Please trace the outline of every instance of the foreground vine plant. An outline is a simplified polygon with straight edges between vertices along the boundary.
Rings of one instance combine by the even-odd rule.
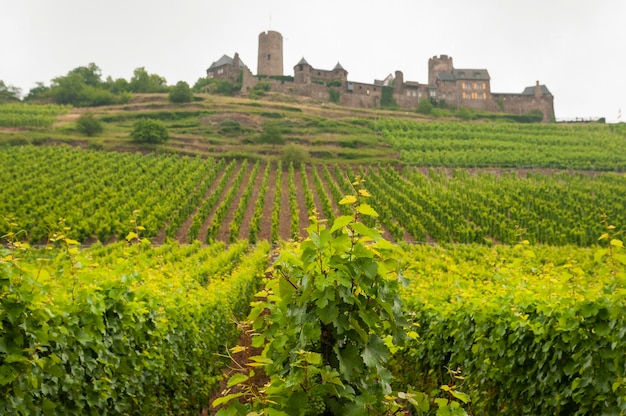
[[[327,228],[324,222],[312,216],[307,238],[286,248],[274,263],[264,290],[258,293],[249,316],[253,332],[252,347],[262,348],[260,355],[249,357],[248,367],[232,375],[222,396],[213,402],[214,406],[227,405],[216,414],[223,415],[385,415],[398,414],[409,403],[419,409],[422,405],[412,393],[392,393],[390,372],[386,366],[391,348],[402,346],[406,338],[406,323],[402,312],[399,290],[402,277],[393,245],[382,238],[376,230],[365,226],[359,221],[362,216],[375,217],[379,215],[363,200],[371,195],[361,187],[363,180],[355,181],[356,195],[344,197],[339,204],[352,206],[352,214],[336,218],[331,228]],[[264,370],[270,381],[264,386],[254,385],[255,368]],[[237,352],[245,348],[240,346],[231,351]]]

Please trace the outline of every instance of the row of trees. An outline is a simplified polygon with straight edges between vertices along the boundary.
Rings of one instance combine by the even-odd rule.
[[[60,104],[67,104],[80,107],[117,104],[129,101],[133,93],[170,93],[170,101],[175,102],[189,102],[193,100],[193,94],[188,84],[183,81],[178,82],[175,86],[169,87],[165,78],[156,74],[151,74],[143,67],[136,68],[130,80],[122,78],[114,79],[110,76],[103,80],[101,69],[95,63],[91,63],[86,66],[81,66],[73,69],[65,75],[54,78],[49,86],[39,82],[23,99],[27,102],[54,102]],[[0,103],[20,100],[21,90],[0,80]]]

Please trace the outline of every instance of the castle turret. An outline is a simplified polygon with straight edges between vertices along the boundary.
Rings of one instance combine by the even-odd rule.
[[[283,37],[279,32],[273,31],[259,33],[258,60],[257,75],[266,75],[283,76]]]
[[[404,90],[404,81],[403,72],[399,70],[396,70],[395,73],[394,86],[395,90],[399,93]]]
[[[440,55],[439,57],[435,56],[429,59],[428,66],[429,64],[429,79],[428,81],[429,85],[435,85],[438,72],[439,73],[452,73],[454,68],[453,65],[453,58],[446,55]]]

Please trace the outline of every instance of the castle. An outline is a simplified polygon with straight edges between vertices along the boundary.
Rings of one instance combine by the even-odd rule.
[[[207,77],[242,83],[241,95],[246,95],[261,81],[268,82],[272,91],[287,94],[304,96],[324,101],[329,101],[334,91],[335,101],[346,106],[366,108],[378,108],[391,102],[401,108],[416,109],[421,99],[428,99],[433,102],[446,104],[454,107],[524,115],[534,110],[543,113],[543,121],[555,120],[554,105],[554,98],[546,86],[537,81],[536,85],[527,87],[520,93],[495,93],[491,91],[490,76],[486,69],[455,69],[452,58],[446,55],[434,56],[428,60],[428,84],[405,80],[401,71],[395,71],[395,76],[390,75],[382,80],[376,80],[371,84],[348,80],[348,72],[338,63],[332,70],[316,69],[303,58],[293,68],[294,73],[293,77],[283,75],[283,39],[281,33],[274,31],[270,31],[259,34],[257,70],[256,77],[236,54],[233,59],[226,55],[214,62],[207,70]]]

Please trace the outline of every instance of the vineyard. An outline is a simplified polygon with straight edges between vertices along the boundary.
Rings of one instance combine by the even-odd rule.
[[[278,241],[301,237],[311,215],[316,212],[330,222],[347,211],[338,202],[345,196],[354,192],[351,182],[357,175],[366,179],[365,187],[373,197],[373,206],[380,215],[378,225],[392,242],[514,244],[524,239],[535,244],[591,246],[603,231],[603,217],[617,224],[626,224],[625,200],[626,182],[624,174],[606,173],[593,175],[567,172],[549,174],[487,171],[472,173],[460,169],[450,170],[399,168],[393,166],[285,165],[279,162],[195,158],[87,151],[65,147],[7,147],[0,152],[0,164],[13,168],[0,170],[0,181],[5,184],[0,210],[28,231],[27,241],[42,245],[61,217],[69,228],[68,236],[82,243],[122,241],[128,232],[130,220],[136,219],[145,229],[145,236],[160,242],[170,239],[185,243],[248,240],[252,243],[261,240]],[[0,227],[2,236],[9,231],[5,222]]]
[[[413,401],[415,414],[526,414],[541,415],[626,414],[626,302],[626,255],[622,241],[626,219],[625,132],[622,125],[545,125],[422,119],[400,114],[212,98],[175,109],[149,97],[125,106],[105,107],[95,114],[105,123],[105,135],[88,140],[72,131],[76,110],[59,106],[3,106],[0,110],[0,237],[0,414],[200,414],[225,382],[223,372],[254,298],[270,302],[276,295],[262,285],[299,295],[310,273],[301,271],[302,281],[271,282],[279,273],[308,265],[323,275],[316,289],[325,296],[300,312],[321,314],[319,318],[289,316],[310,332],[292,335],[298,343],[306,336],[325,335],[311,323],[355,328],[332,347],[350,378],[366,369],[374,380],[393,380],[393,389],[416,388],[393,397]],[[164,121],[173,137],[167,144],[151,147],[134,146],[127,138],[133,120],[150,116]],[[311,159],[293,164],[280,154],[284,145],[264,144],[255,140],[268,120],[280,128],[287,142],[307,149]],[[395,317],[383,325],[373,318],[371,300],[385,320],[402,312],[407,321],[407,345],[392,346],[375,331],[396,326]],[[382,300],[401,281],[400,300],[387,307]],[[337,393],[340,381],[323,372],[325,391]],[[398,276],[375,283],[375,277],[397,268]],[[306,353],[305,366],[323,365],[313,353]],[[287,341],[277,335],[272,344],[279,352]],[[334,266],[326,271],[316,248]],[[390,355],[390,374],[378,362]],[[305,403],[320,403],[296,390]],[[366,292],[372,298],[359,305],[357,300]],[[256,318],[270,327],[259,308]],[[282,326],[276,309],[274,331]],[[241,372],[228,387],[246,378]],[[359,341],[364,345],[363,353],[355,353]],[[351,300],[338,306],[339,295]],[[361,278],[372,284],[354,286]],[[304,354],[300,344],[292,355]],[[367,196],[367,204],[352,206]]]

